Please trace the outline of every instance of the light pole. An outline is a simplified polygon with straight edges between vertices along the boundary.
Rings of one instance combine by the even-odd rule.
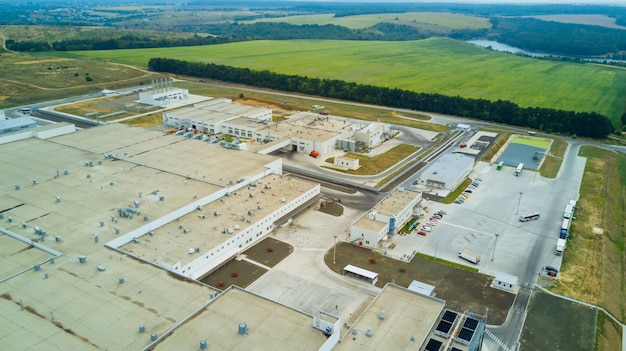
[[[518,215],[520,205],[522,196],[523,193],[521,191],[519,194],[519,197],[517,206],[516,215]]]
[[[337,263],[336,262],[336,243],[337,235],[334,235],[334,239],[333,254],[333,264]]]
[[[495,240],[492,256],[491,260],[493,263],[493,261],[495,257],[495,253],[497,244],[497,240],[499,235],[497,232],[495,235]]]

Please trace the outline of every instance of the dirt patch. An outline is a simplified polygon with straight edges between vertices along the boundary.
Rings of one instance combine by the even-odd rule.
[[[11,301],[12,301],[12,296],[8,293],[2,293],[4,294],[0,295],[0,299],[1,298]]]
[[[257,279],[267,272],[267,270],[255,264],[242,260],[232,259],[215,271],[199,279],[202,282],[218,289],[226,289],[232,285],[236,285],[244,289]]]
[[[234,101],[233,102],[246,105],[271,109],[273,113],[284,114],[288,113],[292,113],[291,111],[279,105],[257,100],[245,98],[241,98]]]
[[[68,61],[71,59],[63,58],[58,58],[54,59],[50,59],[34,60],[16,62],[13,64],[22,65],[35,64],[42,63],[55,62]]]
[[[45,316],[39,313],[33,308],[29,306],[25,306],[27,307],[24,307],[24,310],[28,311],[28,312],[37,316],[43,319],[46,319]]]
[[[69,334],[74,336],[87,343],[97,348],[101,348],[99,347],[93,343],[88,339],[82,336],[76,334],[73,330],[69,328],[65,328],[63,324],[61,322],[55,321],[54,324],[56,326],[64,331]]]
[[[294,249],[291,245],[273,238],[267,237],[257,244],[247,250],[243,254],[249,259],[269,267],[273,267],[280,262],[294,251]]]
[[[325,213],[338,217],[342,215],[344,210],[343,206],[333,200],[330,200],[322,199],[321,203],[320,201],[320,206],[319,211]]]
[[[232,285],[236,285],[242,288],[246,288],[257,279],[267,272],[268,270],[255,263],[258,263],[264,266],[273,267],[292,253],[294,249],[291,245],[273,238],[267,237],[244,252],[238,258],[234,258],[212,272],[199,279],[202,282],[218,289],[225,289]]]
[[[491,278],[481,274],[435,261],[416,255],[410,263],[395,260],[368,249],[343,242],[337,244],[336,257],[336,264],[333,264],[333,250],[331,249],[326,253],[324,258],[326,265],[339,274],[343,274],[343,269],[347,264],[351,264],[378,273],[379,277],[376,286],[383,287],[388,281],[407,288],[414,279],[435,286],[436,297],[445,300],[448,307],[461,312],[470,311],[479,315],[484,315],[488,307],[488,324],[498,325],[503,323],[514,300],[515,295],[495,289],[490,288]]]
[[[528,350],[594,350],[594,341],[596,310],[543,292],[538,291],[533,294],[520,340],[523,349]]]

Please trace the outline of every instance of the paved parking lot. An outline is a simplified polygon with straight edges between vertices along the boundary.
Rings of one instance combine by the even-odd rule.
[[[469,177],[474,179],[478,177],[483,180],[480,185],[463,204],[444,205],[429,201],[424,204],[432,214],[440,209],[445,209],[447,213],[426,237],[413,235],[397,240],[405,246],[414,245],[421,252],[451,261],[474,266],[456,256],[459,251],[465,249],[474,251],[482,256],[481,262],[476,266],[483,273],[493,275],[499,272],[511,274],[517,276],[523,281],[534,282],[542,266],[548,265],[560,267],[561,257],[555,254],[555,247],[564,209],[569,199],[576,199],[584,167],[585,160],[576,156],[576,152],[568,152],[565,162],[558,177],[554,179],[542,178],[538,172],[524,170],[520,176],[514,177],[514,168],[506,167],[500,171],[496,171],[496,166],[480,162]],[[538,212],[542,215],[540,220],[522,223],[518,219],[520,214]]]

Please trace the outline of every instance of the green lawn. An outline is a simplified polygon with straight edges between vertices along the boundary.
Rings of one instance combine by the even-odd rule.
[[[515,137],[511,142],[511,143],[520,144],[526,145],[543,149],[547,149],[548,148],[550,144],[550,140],[525,137]]]
[[[53,53],[60,56],[96,58],[145,67],[151,57],[166,57],[184,60],[206,62],[313,77],[337,79],[381,86],[396,87],[413,91],[496,100],[500,99],[513,101],[522,106],[535,106],[577,111],[594,111],[605,115],[616,122],[624,111],[626,92],[626,70],[590,64],[578,64],[538,60],[492,51],[447,38],[433,38],[419,41],[390,42],[315,40],[256,41],[197,47]]]
[[[361,29],[369,27],[382,22],[386,22],[409,25],[424,24],[436,25],[452,29],[463,29],[470,28],[474,29],[491,27],[488,18],[477,17],[458,14],[446,13],[418,12],[409,12],[407,13],[397,13],[375,14],[348,16],[342,17],[334,17],[334,14],[304,15],[259,19],[251,21],[244,21],[241,23],[270,22],[282,22],[297,25],[312,24],[323,25],[329,24],[347,27],[353,29]]]

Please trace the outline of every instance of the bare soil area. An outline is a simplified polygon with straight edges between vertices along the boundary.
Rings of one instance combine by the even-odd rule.
[[[199,279],[202,282],[218,289],[225,289],[232,285],[236,285],[242,288],[246,288],[252,283],[268,271],[259,265],[258,265],[242,259],[243,258],[259,263],[264,266],[273,267],[293,252],[294,247],[288,244],[270,237],[267,237],[252,247],[247,250],[238,258],[234,258],[212,272]]]
[[[267,237],[260,242],[244,252],[248,259],[262,264],[266,266],[273,267],[280,262],[294,251],[294,247],[286,243],[271,237]]]
[[[503,323],[514,300],[515,295],[490,287],[491,279],[481,274],[434,261],[416,255],[411,262],[407,263],[389,258],[371,250],[348,243],[343,242],[336,245],[336,264],[333,264],[333,248],[327,252],[324,259],[327,266],[338,274],[343,274],[343,268],[349,264],[378,273],[378,281],[375,286],[383,287],[388,281],[407,288],[414,279],[435,286],[435,297],[445,300],[448,307],[458,311],[470,311],[479,315],[484,315],[488,308],[488,324],[498,325]],[[374,259],[374,264],[369,260]]]

